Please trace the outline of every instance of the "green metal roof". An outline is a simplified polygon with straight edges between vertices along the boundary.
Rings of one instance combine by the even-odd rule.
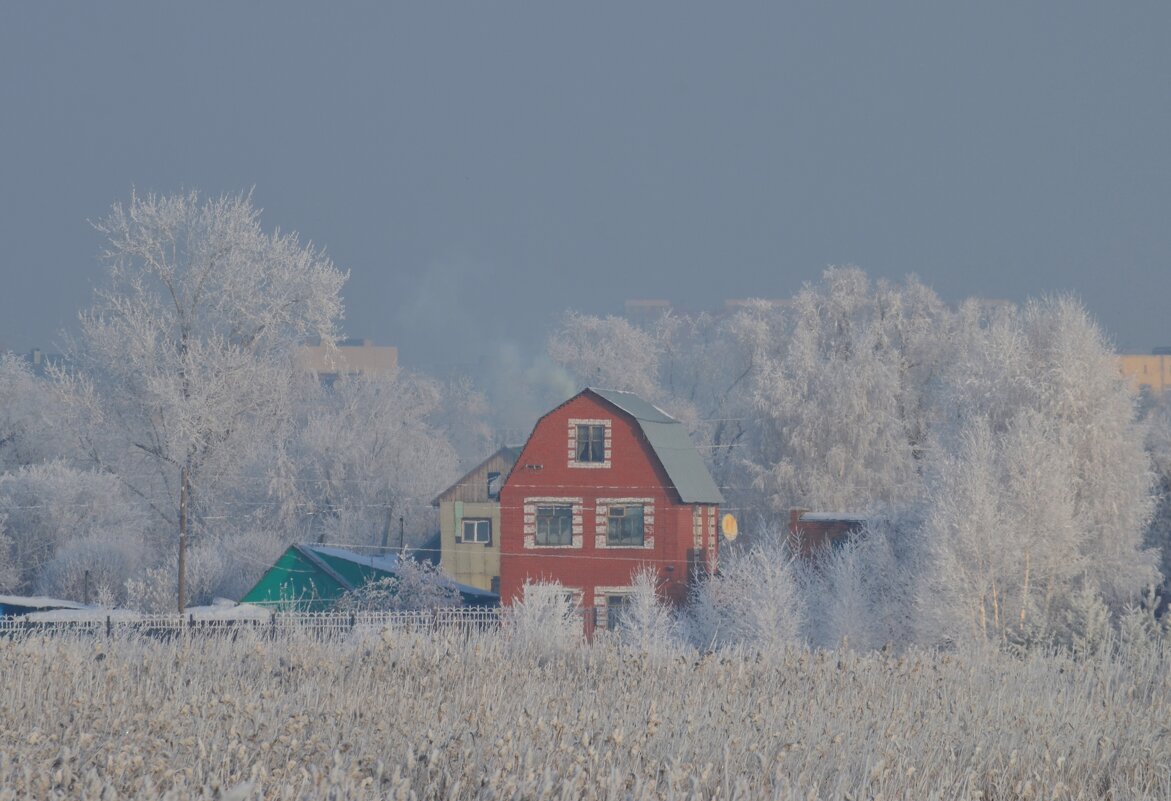
[[[722,504],[724,499],[682,423],[633,393],[615,390],[586,388],[592,393],[634,418],[684,503]]]
[[[323,611],[353,588],[354,584],[306,546],[293,545],[289,547],[248,593],[241,598],[241,602],[304,611]]]
[[[318,544],[297,544],[290,546],[249,592],[242,598],[240,602],[303,611],[325,611],[345,594],[368,582],[397,575],[399,560],[397,555],[360,554],[341,548]],[[451,585],[458,590],[465,605],[493,605],[499,600],[496,594],[451,581]]]

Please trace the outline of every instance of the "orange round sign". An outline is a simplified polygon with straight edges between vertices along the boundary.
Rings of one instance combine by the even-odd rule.
[[[726,539],[733,540],[738,536],[738,527],[737,522],[733,515],[729,514],[723,514],[721,521],[721,530]]]

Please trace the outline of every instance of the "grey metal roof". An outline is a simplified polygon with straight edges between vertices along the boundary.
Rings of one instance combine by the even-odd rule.
[[[634,418],[678,493],[683,503],[723,504],[724,499],[682,423],[633,393],[615,390],[587,388],[591,392]]]
[[[677,423],[678,421],[657,407],[631,392],[607,389],[600,389],[591,387],[587,389],[601,397],[629,414],[640,421],[663,423]]]

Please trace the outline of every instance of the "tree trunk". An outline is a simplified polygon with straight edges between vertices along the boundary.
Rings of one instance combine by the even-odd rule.
[[[181,469],[180,483],[179,526],[177,594],[178,613],[182,614],[186,607],[186,558],[188,526],[187,513],[188,485],[188,470],[185,464]]]

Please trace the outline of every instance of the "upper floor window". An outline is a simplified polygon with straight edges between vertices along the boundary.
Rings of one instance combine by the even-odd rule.
[[[462,522],[462,531],[461,542],[466,543],[491,544],[491,519],[477,519],[465,518]]]
[[[604,425],[586,424],[578,424],[577,429],[577,462],[603,462],[605,458],[605,429]]]
[[[569,467],[605,468],[611,466],[611,421],[602,419],[570,419],[569,424]]]
[[[645,530],[644,526],[643,505],[609,505],[608,512],[606,535],[606,543],[608,547],[622,546],[637,547],[643,547]]]

